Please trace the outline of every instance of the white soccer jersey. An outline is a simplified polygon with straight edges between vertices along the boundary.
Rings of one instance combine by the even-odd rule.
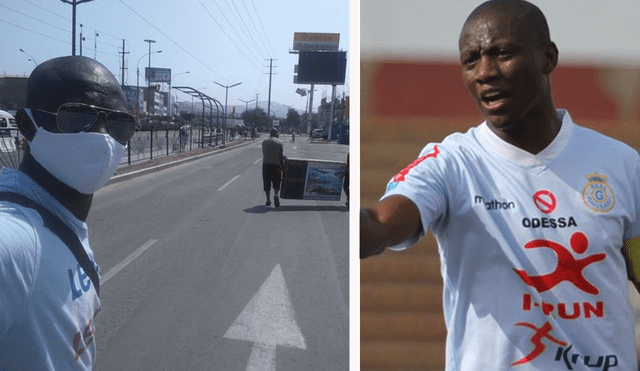
[[[0,200],[0,370],[91,370],[95,359],[94,322],[100,311],[101,305],[91,281],[67,246],[55,235],[43,226],[43,220],[36,211]],[[87,226],[38,185],[21,172],[4,168],[0,180],[0,190],[23,194],[47,207],[64,221],[78,234],[89,257],[93,260],[93,254],[88,244]]]
[[[563,123],[560,132],[551,144],[539,154],[533,155],[501,140],[484,123],[463,134],[452,134],[439,144],[429,144],[423,150],[420,157],[391,180],[384,198],[397,193],[410,198],[419,208],[424,230],[431,229],[438,240],[444,283],[444,312],[447,328],[446,359],[448,371],[525,370],[635,370],[637,366],[632,311],[628,298],[626,265],[621,250],[624,241],[640,236],[640,159],[637,152],[623,143],[574,124],[566,111],[557,110]],[[397,248],[409,247],[417,239]]]

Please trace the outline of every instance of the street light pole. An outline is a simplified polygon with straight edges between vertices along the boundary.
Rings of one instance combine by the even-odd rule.
[[[29,60],[34,62],[37,68],[38,63],[36,61],[32,56],[22,49],[20,48],[19,50],[24,53],[31,58]]]
[[[147,80],[147,89],[148,98],[149,103],[151,101],[150,97],[151,99],[150,93],[151,93],[150,89],[151,59],[151,44],[156,42],[155,40],[145,39],[144,41],[148,43],[149,44],[149,48],[148,59],[149,57],[148,64],[148,69],[146,75],[145,73]],[[153,110],[153,106],[151,106],[150,114],[154,113]],[[155,103],[155,98],[154,101]]]
[[[137,63],[137,69],[136,67],[137,73],[137,88],[136,92],[137,98],[136,109],[139,113],[140,100],[139,102],[139,64],[142,59],[143,58],[147,56],[147,54],[146,54],[141,57],[140,58]],[[157,51],[153,53],[160,53],[163,51],[161,50]]]
[[[245,103],[246,103],[246,107],[245,112],[248,111],[248,103],[252,102],[256,99],[254,99],[247,101],[246,101],[242,99],[238,99],[241,101]]]
[[[254,99],[247,101],[246,101],[242,99],[238,99],[241,101],[246,103],[245,113],[246,112],[248,111],[248,105],[249,103],[254,101],[256,99]]]
[[[221,84],[217,82],[213,81],[215,83],[225,88],[226,90],[225,101],[224,114],[224,118],[223,139],[223,146],[225,142],[226,133],[226,129],[227,111],[228,93],[228,89],[232,87],[234,87],[241,84],[242,82],[237,83],[233,85],[227,86]]]
[[[76,5],[91,1],[94,1],[92,0],[60,0],[64,3],[67,3],[72,5],[72,56],[76,55],[75,51],[76,27]]]
[[[172,77],[169,83],[169,116],[172,116],[172,95],[171,88],[173,79],[179,75],[183,74],[187,74],[191,72],[189,71],[185,71],[187,72],[182,72],[177,74]]]

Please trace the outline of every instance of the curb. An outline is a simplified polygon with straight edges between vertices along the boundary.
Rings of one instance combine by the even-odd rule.
[[[222,147],[216,150],[196,155],[183,158],[175,161],[171,161],[153,166],[136,170],[122,174],[113,176],[105,185],[106,186],[124,181],[129,180],[138,176],[144,175],[156,172],[175,166],[200,159],[209,156],[251,144],[252,144],[261,139],[261,137],[255,141],[248,141],[244,143],[226,147]]]

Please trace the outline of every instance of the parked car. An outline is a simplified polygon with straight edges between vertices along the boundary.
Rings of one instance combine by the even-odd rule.
[[[7,112],[0,109],[0,128],[17,128],[17,125],[14,116]],[[17,130],[0,130],[0,136],[8,136],[13,134],[13,136],[17,136]]]
[[[324,130],[322,129],[314,129],[311,133],[311,138],[322,138]]]

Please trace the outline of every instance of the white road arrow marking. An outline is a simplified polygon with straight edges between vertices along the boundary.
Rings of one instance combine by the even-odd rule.
[[[305,341],[295,320],[295,315],[286,286],[280,265],[278,264],[224,335],[224,338],[249,341],[254,343],[246,371],[275,371],[276,345],[306,349]]]

